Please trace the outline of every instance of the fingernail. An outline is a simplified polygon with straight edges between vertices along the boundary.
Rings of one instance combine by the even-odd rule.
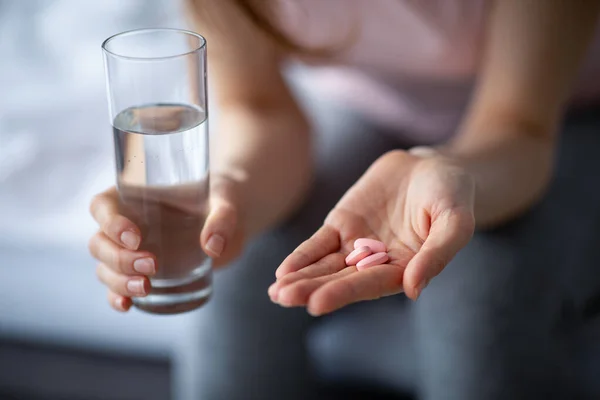
[[[155,264],[153,259],[148,257],[144,258],[141,258],[134,261],[133,266],[134,270],[139,273],[147,275],[151,275],[155,273]]]
[[[132,250],[137,250],[138,247],[140,243],[140,239],[138,235],[134,233],[129,231],[126,231],[121,234],[121,242],[127,247]]]
[[[420,296],[423,290],[427,287],[429,283],[429,279],[424,279],[426,280],[422,281],[416,289],[416,298],[417,300]]]
[[[114,300],[115,307],[119,309],[124,310],[124,299],[120,297],[119,297]]]
[[[132,293],[134,294],[143,295],[145,294],[144,284],[143,280],[139,279],[134,279],[136,280],[131,280],[127,282],[127,290]]]
[[[220,256],[223,250],[225,243],[225,241],[223,237],[217,234],[215,234],[211,236],[206,245],[207,250],[208,250],[212,253],[218,257],[219,256]]]

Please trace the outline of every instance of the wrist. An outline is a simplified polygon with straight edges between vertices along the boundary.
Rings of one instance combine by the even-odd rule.
[[[474,180],[476,190],[474,208],[478,228],[486,229],[501,225],[524,214],[542,198],[548,186],[551,175],[552,147],[545,141],[534,139],[527,135],[505,135],[495,142],[457,146],[452,144],[438,147],[423,147],[411,149],[412,154],[425,158],[439,158],[460,168]]]
[[[215,160],[219,170],[225,173],[234,184],[238,199],[240,223],[248,238],[266,230],[279,223],[293,213],[304,200],[310,186],[312,175],[312,166],[310,138],[307,132],[296,134],[298,128],[287,127],[283,124],[266,124],[263,118],[249,118],[243,122],[239,120],[234,124],[221,125],[221,129],[227,128],[221,136],[222,146],[219,160]]]
[[[459,156],[451,151],[448,147],[440,146],[417,146],[408,150],[408,153],[422,159],[436,159],[442,162],[446,165],[461,169],[468,174],[469,172],[468,164]]]

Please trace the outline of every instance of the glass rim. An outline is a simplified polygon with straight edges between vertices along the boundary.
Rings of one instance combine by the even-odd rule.
[[[189,55],[199,51],[206,47],[206,39],[201,35],[190,30],[174,28],[143,28],[139,29],[135,29],[122,32],[112,35],[103,41],[101,47],[104,52],[116,58],[134,61],[155,61],[171,59]],[[200,42],[196,48],[185,52],[171,55],[154,57],[145,57],[129,56],[116,53],[107,48],[108,44],[115,39],[140,34],[155,32],[162,32],[178,33],[196,37]]]

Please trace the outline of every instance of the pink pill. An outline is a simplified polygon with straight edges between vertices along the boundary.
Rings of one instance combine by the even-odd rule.
[[[371,255],[363,259],[356,264],[357,270],[362,270],[376,265],[385,264],[389,259],[388,254],[384,252],[380,252]]]
[[[360,247],[366,246],[370,248],[371,249],[373,253],[386,252],[387,252],[387,248],[385,244],[382,242],[374,239],[366,238],[358,238],[354,243],[354,248],[356,249]]]
[[[358,248],[354,250],[346,257],[345,261],[348,266],[352,266],[357,264],[360,261],[366,257],[371,255],[373,253],[369,247],[365,246]]]

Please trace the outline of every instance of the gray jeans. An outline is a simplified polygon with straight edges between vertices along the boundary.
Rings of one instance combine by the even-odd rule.
[[[283,226],[254,240],[240,260],[216,275],[214,298],[198,315],[197,364],[193,371],[195,399],[319,399],[317,379],[381,386],[415,394],[424,399],[488,400],[493,399],[573,398],[575,367],[571,340],[584,324],[581,312],[587,299],[600,290],[600,273],[594,273],[600,253],[595,230],[600,224],[600,190],[595,182],[600,166],[597,150],[600,143],[600,119],[585,113],[572,117],[566,122],[554,182],[545,200],[524,217],[494,231],[477,233],[471,242],[430,285],[415,304],[400,295],[351,306],[332,315],[314,319],[302,309],[284,309],[269,302],[266,289],[274,280],[274,268],[302,241],[315,231],[340,197],[378,156],[389,150],[408,146],[392,136],[375,133],[372,127],[352,115],[342,115],[318,104],[311,108],[317,123],[317,177],[313,192],[303,209]]]

